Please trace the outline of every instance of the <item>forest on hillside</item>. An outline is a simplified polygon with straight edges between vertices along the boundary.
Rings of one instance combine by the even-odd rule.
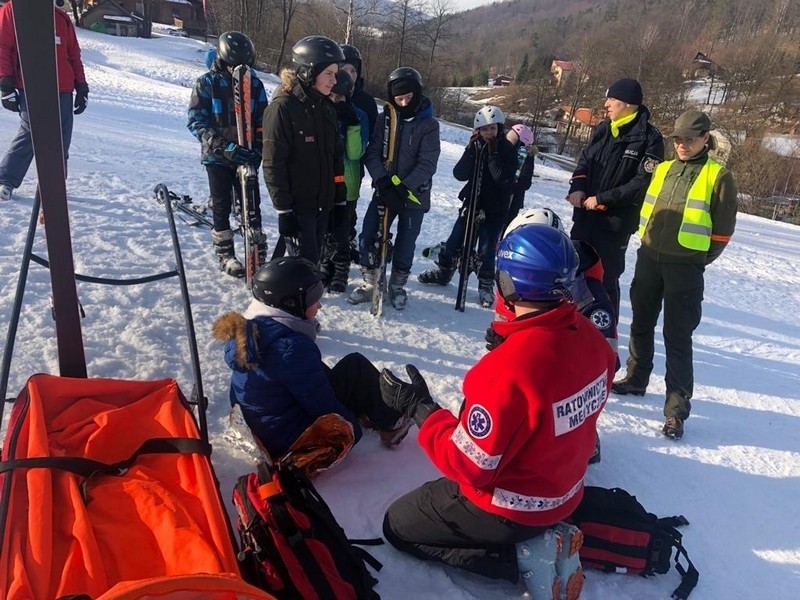
[[[356,45],[364,56],[364,71],[368,92],[383,97],[387,75],[398,65],[413,66],[423,74],[428,92],[433,95],[440,115],[448,116],[448,97],[439,88],[485,85],[489,77],[503,72],[517,78],[497,103],[535,126],[550,109],[561,107],[601,109],[606,86],[621,76],[638,78],[645,91],[645,101],[657,125],[668,132],[675,117],[689,106],[704,106],[710,98],[691,96],[692,60],[700,51],[712,61],[713,69],[703,72],[714,91],[713,119],[728,148],[726,158],[744,193],[755,198],[800,193],[800,170],[795,161],[765,149],[765,136],[800,134],[800,3],[796,0],[600,0],[509,0],[458,13],[455,0],[207,0],[207,8],[214,30],[239,29],[250,35],[256,44],[262,65],[273,72],[289,62],[291,45],[305,35],[319,34]],[[554,87],[550,67],[554,59],[571,61],[576,69],[564,86]],[[567,135],[560,147],[575,153],[578,143]]]

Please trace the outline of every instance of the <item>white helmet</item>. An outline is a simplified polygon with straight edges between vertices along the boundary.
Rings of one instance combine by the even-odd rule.
[[[510,222],[503,235],[503,238],[519,227],[531,224],[545,224],[565,233],[564,227],[562,221],[555,211],[549,208],[532,208],[521,213]]]
[[[485,106],[476,113],[474,120],[474,128],[477,129],[486,125],[495,124],[502,125],[505,121],[505,116],[500,108],[493,106]]]

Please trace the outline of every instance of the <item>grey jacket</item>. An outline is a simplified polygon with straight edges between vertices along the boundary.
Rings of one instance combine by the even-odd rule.
[[[419,208],[427,212],[430,208],[430,201],[432,178],[436,171],[440,152],[439,123],[433,116],[431,100],[425,97],[417,114],[410,120],[399,120],[399,146],[396,173],[406,187],[414,193],[420,201]],[[364,162],[374,182],[385,175],[390,175],[384,167],[382,160],[382,152],[384,133],[385,114],[381,113],[377,121],[364,157]],[[417,208],[416,204],[409,202],[405,204],[409,208]]]

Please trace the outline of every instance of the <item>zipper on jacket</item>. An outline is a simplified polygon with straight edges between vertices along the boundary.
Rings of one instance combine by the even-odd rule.
[[[673,185],[670,194],[666,207],[669,211],[673,202],[675,193],[678,187],[678,185],[685,172],[686,166],[686,162],[682,161],[678,161],[681,163],[681,169],[677,176],[678,181]],[[665,241],[666,220],[662,220],[662,224],[661,226],[662,232],[659,238],[662,242],[657,249],[656,254],[656,260],[659,260],[660,256],[662,253],[662,247]],[[650,218],[655,217],[655,211],[654,211]]]

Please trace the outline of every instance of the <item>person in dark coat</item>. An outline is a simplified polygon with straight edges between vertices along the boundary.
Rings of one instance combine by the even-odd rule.
[[[615,310],[615,321],[619,321],[620,294],[619,279],[625,268],[625,254],[630,236],[637,228],[639,210],[652,174],[664,157],[664,145],[661,133],[650,122],[650,111],[644,106],[642,89],[638,81],[625,78],[615,82],[607,89],[605,105],[608,117],[595,128],[588,146],[583,149],[571,179],[567,200],[573,207],[573,226],[570,234],[573,239],[587,242],[599,253],[604,269],[604,283]]]
[[[486,106],[477,112],[474,121],[474,131],[462,156],[453,169],[453,175],[459,181],[467,182],[458,196],[464,203],[447,241],[438,256],[436,268],[425,271],[419,277],[420,283],[447,285],[453,277],[464,240],[466,224],[465,210],[474,187],[475,160],[481,160],[480,173],[480,191],[476,210],[483,214],[477,225],[479,302],[483,307],[491,307],[494,302],[493,285],[494,281],[495,249],[506,222],[517,165],[517,151],[506,138],[504,132],[505,115],[498,107]]]
[[[305,257],[315,264],[319,263],[321,250],[331,211],[336,210],[334,217],[337,221],[346,216],[346,189],[343,158],[344,152],[336,110],[328,97],[337,80],[338,64],[345,60],[341,48],[334,41],[322,36],[310,36],[297,41],[292,50],[293,69],[284,69],[281,73],[281,87],[276,90],[264,115],[263,171],[266,184],[278,216],[279,233],[285,239],[289,254]]]
[[[323,293],[322,274],[311,261],[298,257],[282,257],[271,260],[255,274],[252,291],[254,297],[244,314],[228,313],[216,320],[213,329],[215,338],[225,342],[224,360],[232,370],[230,392],[231,405],[238,404],[247,425],[274,459],[283,456],[301,434],[323,415],[337,414],[349,423],[356,443],[362,436],[361,422],[377,428],[384,443],[389,446],[399,443],[413,422],[383,402],[379,385],[379,373],[369,360],[359,353],[348,354],[330,369],[322,361],[321,353],[315,342],[317,319]]]
[[[412,265],[416,242],[425,213],[430,210],[432,178],[436,171],[440,152],[439,123],[433,116],[432,102],[423,94],[422,79],[417,70],[403,66],[390,73],[387,92],[390,100],[380,117],[364,156],[364,161],[372,178],[375,192],[365,215],[359,240],[360,258],[364,282],[350,294],[348,301],[354,305],[371,299],[376,281],[379,244],[377,242],[380,226],[379,207],[389,213],[389,225],[397,217],[397,234],[394,240],[391,276],[388,283],[389,300],[395,309],[402,310],[406,307],[407,297],[406,285]],[[397,116],[396,155],[391,168],[387,171],[387,159],[382,156],[384,145],[384,125],[392,110]]]

